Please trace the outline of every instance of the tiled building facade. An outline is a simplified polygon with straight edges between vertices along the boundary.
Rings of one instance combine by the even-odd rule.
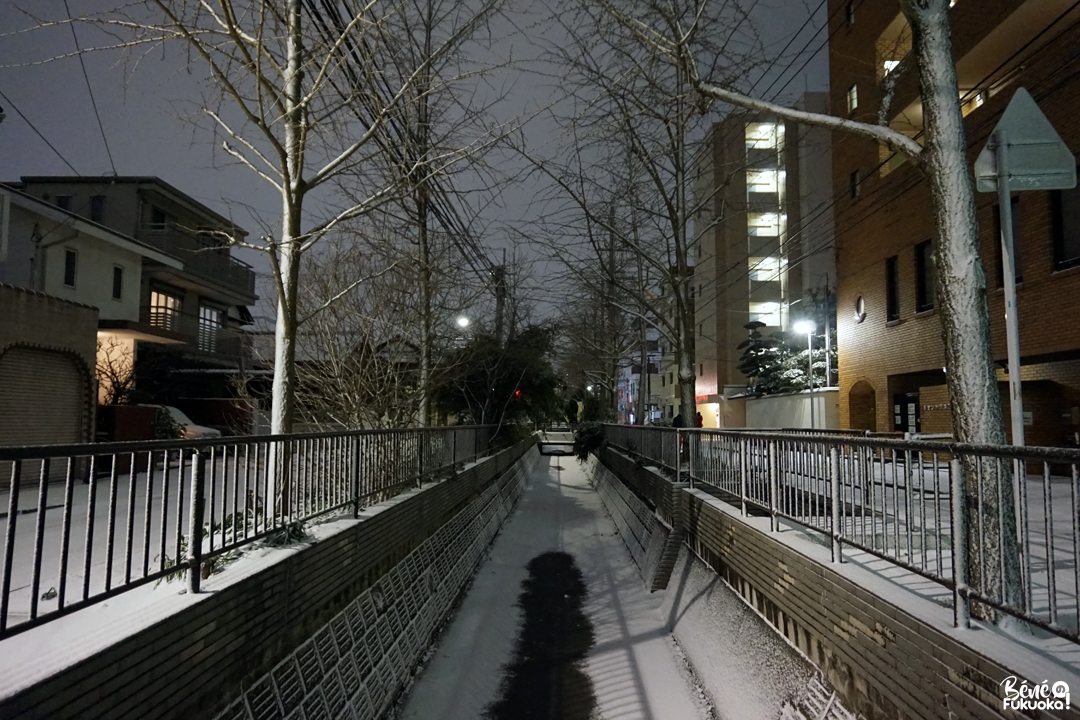
[[[933,245],[936,240],[929,188],[912,164],[889,156],[871,141],[833,134],[833,182],[838,191],[836,206],[839,352],[842,426],[884,431],[950,432],[951,426],[940,316],[934,306]],[[1018,310],[1028,445],[1075,445],[1080,421],[1080,190],[1014,192],[1013,204],[1018,253]],[[1080,14],[1072,3],[1049,0],[958,0],[951,9],[953,40],[969,153],[972,164],[1017,88],[1026,87],[1073,153],[1080,151]],[[830,0],[830,61],[832,106],[861,121],[876,122],[883,92],[882,80],[893,72],[896,91],[888,116],[892,126],[917,137],[922,119],[917,73],[904,59],[911,39],[895,2]],[[1004,306],[996,193],[979,193],[976,200],[999,384],[1006,398]]]

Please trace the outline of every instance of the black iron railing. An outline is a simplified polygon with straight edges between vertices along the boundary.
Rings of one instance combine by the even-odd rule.
[[[245,437],[187,441],[161,441],[12,448],[0,448],[0,505],[3,552],[0,568],[0,639],[144,584],[186,575],[190,591],[197,592],[202,578],[222,556],[261,539],[298,530],[299,524],[336,513],[356,517],[361,508],[448,474],[457,466],[486,456],[493,430],[489,425]]]

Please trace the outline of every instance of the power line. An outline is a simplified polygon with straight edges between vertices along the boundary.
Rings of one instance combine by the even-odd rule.
[[[27,124],[39,138],[43,140],[46,144],[76,175],[81,177],[81,175],[75,168],[60,152],[34,125],[9,98],[0,91],[0,98],[3,98]]]
[[[118,175],[111,151],[105,133],[91,85],[89,80],[84,58],[77,36],[75,28],[68,5],[68,0],[64,0],[65,9],[67,14],[82,72],[89,93],[92,106],[114,176]]]

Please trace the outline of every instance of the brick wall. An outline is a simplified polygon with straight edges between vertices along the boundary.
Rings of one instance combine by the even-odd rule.
[[[876,170],[881,158],[875,143],[838,133],[833,136],[834,188],[846,188],[849,175],[857,169],[864,179],[858,199],[841,194],[836,204],[838,295],[838,343],[841,395],[840,426],[851,427],[850,392],[856,383],[867,382],[875,389],[877,430],[892,430],[892,392],[944,383],[945,359],[940,315],[936,310],[915,313],[915,244],[936,236],[928,187],[910,162],[881,177]],[[1018,291],[1021,353],[1027,363],[1080,355],[1080,325],[1061,321],[1080,312],[1080,269],[1054,271],[1049,192],[1025,192],[1020,195],[1020,241],[1024,279]],[[1073,24],[1019,68],[1003,87],[964,119],[971,165],[1016,89],[1026,87],[1074,154],[1080,149],[1080,56],[1073,50],[1080,42],[1080,26]],[[874,123],[881,97],[874,54],[875,40],[900,11],[896,3],[856,2],[854,25],[845,24],[844,0],[829,0],[831,22],[830,61],[832,108],[843,109],[848,88],[858,82],[860,108],[851,116]],[[952,8],[954,53],[962,72],[967,54],[1025,2],[1031,7],[1040,0],[964,0]],[[976,194],[981,253],[987,278],[993,354],[998,361],[1006,359],[1003,296],[998,284],[998,241],[994,219],[995,193]],[[901,319],[887,323],[885,315],[885,260],[898,256]],[[919,96],[914,72],[900,78],[891,112],[895,116]],[[859,295],[865,300],[866,319],[856,323],[853,310]],[[1052,426],[1034,429],[1037,436],[1049,438],[1058,436],[1056,419]],[[905,375],[936,372],[940,377],[936,384]],[[1080,384],[1067,391],[1080,396]]]
[[[299,551],[267,569],[214,592],[201,601],[18,694],[0,701],[0,716],[6,719],[99,717],[143,719],[173,717],[257,720],[302,717],[293,711],[301,705],[308,719],[338,716],[348,706],[359,718],[377,718],[394,698],[473,571],[483,551],[516,500],[537,452],[530,439],[443,482],[367,509],[359,523]]]
[[[698,490],[684,490],[686,545],[762,615],[771,626],[819,667],[847,707],[872,720],[958,719],[963,718],[997,719],[1021,717],[1001,710],[999,683],[1015,672],[977,652],[811,558],[719,508],[717,500]],[[626,458],[605,448],[602,461],[619,477],[634,464]],[[1080,717],[1075,709],[1062,717]]]

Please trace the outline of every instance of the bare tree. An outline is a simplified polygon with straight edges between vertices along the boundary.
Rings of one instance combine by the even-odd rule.
[[[96,373],[99,390],[99,405],[118,405],[130,402],[135,385],[133,342],[125,342],[114,336],[108,336],[104,338],[99,337],[97,342]]]
[[[883,102],[877,125],[829,115],[794,110],[741,93],[730,79],[717,75],[714,67],[703,68],[697,47],[701,37],[716,31],[705,23],[712,0],[697,0],[698,13],[675,12],[666,0],[620,4],[599,0],[611,18],[636,36],[642,45],[683,73],[701,98],[726,103],[871,140],[909,158],[929,182],[937,233],[935,252],[937,287],[947,365],[954,436],[961,442],[1001,445],[1007,442],[991,349],[985,273],[979,253],[978,226],[952,47],[948,0],[898,0],[898,8],[910,27],[911,55],[883,78]],[[968,494],[979,501],[968,505],[971,533],[984,537],[983,557],[973,541],[968,544],[973,587],[1016,608],[1023,605],[1015,521],[1012,474],[994,463],[969,462],[965,469]],[[907,70],[918,71],[924,117],[922,144],[887,124],[896,74]],[[975,609],[986,618],[995,613],[983,605]]]
[[[295,364],[300,266],[304,254],[327,233],[387,202],[404,188],[400,177],[364,172],[380,153],[379,139],[386,136],[388,119],[405,105],[439,85],[452,84],[461,78],[436,74],[436,64],[460,50],[498,7],[502,0],[477,0],[442,28],[420,62],[401,73],[390,61],[410,39],[398,35],[391,22],[403,9],[403,2],[372,0],[356,4],[325,0],[150,0],[82,18],[119,37],[116,47],[145,51],[160,44],[178,42],[187,47],[189,59],[207,69],[209,90],[201,112],[222,140],[223,151],[276,190],[281,198],[281,217],[265,223],[263,236],[256,243],[225,236],[226,241],[264,252],[269,259],[277,294],[271,429],[275,434],[291,431],[296,389]],[[472,149],[459,147],[428,155],[409,172],[428,176],[467,157]]]
[[[639,319],[656,328],[676,360],[681,410],[684,417],[694,417],[696,406],[696,366],[693,269],[699,241],[710,227],[695,225],[694,219],[711,196],[695,197],[696,165],[710,120],[703,115],[685,66],[658,60],[652,47],[640,42],[637,29],[618,20],[602,4],[586,0],[569,0],[556,11],[566,41],[549,51],[549,58],[569,96],[551,112],[565,130],[558,152],[542,158],[523,146],[523,153],[551,183],[542,224],[547,242],[586,297],[603,298],[625,319]],[[721,34],[697,48],[732,81],[753,67],[753,53]],[[683,22],[691,22],[699,6],[686,2],[669,4]],[[718,6],[712,19],[737,24],[731,8]],[[657,12],[652,21],[660,23],[666,16]]]

